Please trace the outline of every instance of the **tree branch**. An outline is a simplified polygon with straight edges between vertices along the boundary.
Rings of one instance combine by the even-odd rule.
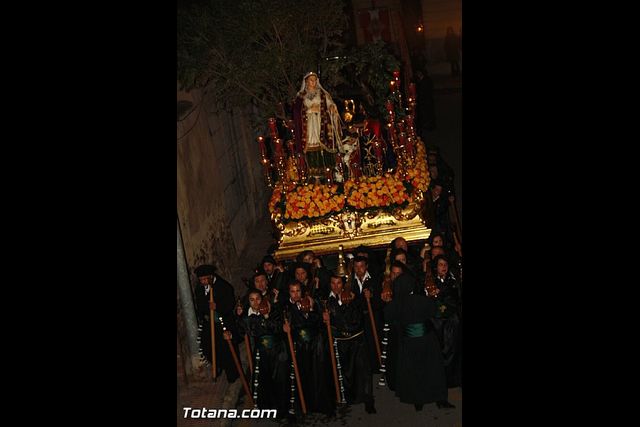
[[[293,87],[292,82],[291,82],[287,73],[283,66],[282,59],[285,55],[286,51],[284,46],[279,32],[277,27],[272,20],[272,25],[275,33],[276,39],[279,43],[281,54],[278,58],[278,62],[280,66],[280,69],[286,81],[289,88]]]

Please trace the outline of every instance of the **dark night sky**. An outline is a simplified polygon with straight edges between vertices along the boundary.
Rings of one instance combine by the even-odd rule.
[[[177,0],[177,6],[178,8],[182,8],[190,6],[196,4],[205,4],[209,2],[211,0]]]

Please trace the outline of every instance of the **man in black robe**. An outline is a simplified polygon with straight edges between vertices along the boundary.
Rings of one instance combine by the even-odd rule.
[[[406,260],[407,261],[403,261],[406,266],[409,267],[413,275],[417,277],[417,273],[419,272],[421,267],[422,259],[419,254],[420,250],[416,245],[409,246],[408,242],[402,237],[397,237],[389,244],[392,250],[391,257],[392,262],[395,260],[394,257],[399,251],[397,250],[401,249],[405,252]]]
[[[196,313],[201,329],[201,348],[206,359],[212,364],[212,353],[210,319],[210,309],[214,309],[216,365],[217,369],[216,377],[224,370],[229,383],[233,383],[239,376],[228,345],[223,336],[222,321],[233,336],[237,336],[233,311],[236,304],[233,286],[215,273],[215,267],[211,265],[201,265],[194,270],[199,282],[195,287]],[[209,303],[209,294],[213,289],[213,303]],[[237,352],[237,341],[232,340]]]
[[[366,258],[368,262],[367,267],[368,270],[373,276],[382,277],[384,270],[384,262],[379,260],[377,256],[376,251],[371,250],[365,246],[359,245],[353,252],[354,257],[361,256]]]
[[[343,380],[344,396],[348,404],[365,403],[365,409],[367,413],[376,413],[374,405],[372,378],[368,348],[364,338],[364,332],[363,301],[362,297],[356,299],[351,291],[347,299],[343,301],[343,278],[338,275],[332,275],[330,284],[331,290],[328,300],[327,311],[323,314],[325,322],[330,322],[333,337],[337,344],[336,358],[339,358]]]
[[[385,321],[388,325],[386,336],[387,343],[386,350],[386,363],[384,359],[382,363],[386,365],[383,373],[386,380],[387,387],[392,391],[396,391],[396,360],[398,356],[398,352],[397,348],[398,344],[399,326],[396,324],[390,324],[385,314],[383,314]],[[389,278],[393,287],[391,292],[383,290],[381,296],[383,303],[383,312],[386,313],[386,306],[392,301],[393,289],[395,289],[395,280],[403,274],[408,278],[404,280],[413,280],[409,273],[407,273],[407,268],[405,264],[399,261],[393,261],[390,266],[390,273]],[[384,346],[382,352],[385,353]]]
[[[331,275],[331,273],[324,265],[321,258],[315,256],[314,252],[310,250],[305,250],[298,255],[297,262],[308,267],[308,276],[313,285],[312,296],[319,299],[326,299],[330,291],[329,286]]]
[[[435,218],[435,222],[433,226],[433,232],[442,234],[444,237],[446,242],[453,242],[453,238],[451,234],[451,224],[449,216],[449,202],[442,181],[438,180],[433,180],[430,185],[431,189],[433,209]]]
[[[382,311],[383,303],[381,299],[382,283],[382,278],[378,275],[369,271],[369,262],[367,258],[360,256],[356,256],[353,260],[353,265],[352,290],[356,298],[361,301],[359,305],[363,308],[365,342],[366,341],[372,372],[377,372],[379,368],[379,361],[373,331],[373,327],[370,320],[366,298],[370,300],[378,338],[378,345],[380,345],[382,337],[384,320]]]
[[[289,382],[290,364],[288,356],[286,338],[282,329],[282,311],[269,304],[266,311],[261,310],[260,305],[263,300],[262,292],[258,289],[250,289],[248,293],[249,305],[247,311],[238,308],[238,328],[240,336],[249,335],[251,344],[254,370],[251,374],[251,383],[254,400],[260,409],[277,409],[277,418],[287,417],[290,384]]]
[[[420,294],[412,294],[415,288],[413,280],[405,273],[401,273],[394,281],[393,299],[384,309],[385,319],[393,325],[398,333],[394,349],[397,353],[394,358],[396,378],[395,391],[401,402],[412,404],[420,411],[425,403],[436,402],[439,408],[447,408],[454,407],[447,400],[447,388],[442,356],[439,345],[431,325],[429,319],[435,315],[436,307],[433,301]]]
[[[267,299],[271,305],[278,306],[280,302],[279,294],[279,290],[275,288],[270,288],[266,272],[263,270],[258,270],[252,278],[252,282],[253,286],[248,289],[241,301],[241,304],[244,312],[246,313],[250,305],[249,302],[249,290],[256,289],[260,291],[262,299]],[[277,309],[281,312],[281,308],[273,308]]]
[[[272,255],[267,255],[263,257],[261,262],[261,266],[265,273],[268,281],[268,285],[270,289],[276,289],[281,293],[284,289],[284,294],[288,294],[288,289],[285,284],[286,280],[285,279],[287,275],[282,266],[278,265]]]
[[[447,380],[447,384],[449,388],[460,386],[462,382],[461,365],[461,306],[460,289],[454,275],[450,272],[448,260],[444,255],[437,255],[433,261],[435,267],[434,280],[438,290],[436,295],[432,295],[431,298],[437,306],[437,310],[431,320],[441,348]]]
[[[307,411],[332,415],[335,410],[335,401],[332,383],[332,371],[327,341],[322,326],[322,308],[317,300],[308,295],[303,296],[301,283],[293,282],[289,286],[289,298],[283,302],[285,315],[290,320],[289,328],[294,342],[295,354],[299,370]],[[297,405],[299,405],[297,391],[294,396]],[[282,328],[287,332],[287,325]],[[292,383],[296,386],[294,379]]]

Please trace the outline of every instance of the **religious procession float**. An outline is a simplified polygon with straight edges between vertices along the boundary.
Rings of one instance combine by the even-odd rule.
[[[328,92],[321,86],[317,75],[312,72],[304,76],[302,86],[294,103],[292,120],[268,119],[269,135],[257,137],[266,183],[272,193],[268,205],[273,225],[278,233],[278,247],[274,255],[278,261],[293,258],[304,249],[311,249],[318,255],[333,253],[340,244],[346,251],[362,245],[372,248],[386,247],[393,238],[401,235],[409,242],[425,241],[432,230],[425,221],[424,199],[430,180],[427,167],[425,146],[415,131],[416,88],[413,83],[409,85],[405,103],[400,92],[400,73],[396,71],[390,81],[390,93],[385,105],[387,114],[384,121],[365,119],[360,122],[353,120],[356,114],[353,100],[345,100],[342,118]]]

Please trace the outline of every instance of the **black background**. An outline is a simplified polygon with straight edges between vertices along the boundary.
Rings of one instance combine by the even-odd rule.
[[[57,50],[41,49],[37,60],[52,68],[46,79],[47,92],[38,96],[48,101],[39,113],[49,119],[45,127],[50,138],[42,140],[37,179],[51,186],[36,192],[26,188],[24,195],[38,211],[37,251],[21,251],[30,262],[23,275],[45,277],[49,290],[30,307],[36,333],[35,356],[55,378],[38,382],[60,387],[69,380],[74,386],[73,394],[48,393],[69,418],[163,425],[175,421],[175,326],[176,152],[175,144],[176,34],[174,5],[154,3],[153,7],[91,10],[65,27]],[[592,65],[580,55],[577,31],[565,25],[571,13],[532,4],[463,2],[463,150],[465,298],[464,319],[464,421],[466,425],[520,425],[519,419],[544,426],[579,415],[566,409],[565,399],[584,378],[573,369],[587,356],[573,347],[596,326],[574,313],[594,285],[591,247],[586,245],[599,233],[602,221],[591,220],[598,213],[597,179],[592,172],[595,151],[586,138],[594,133],[580,78]],[[75,413],[66,410],[72,401]]]

